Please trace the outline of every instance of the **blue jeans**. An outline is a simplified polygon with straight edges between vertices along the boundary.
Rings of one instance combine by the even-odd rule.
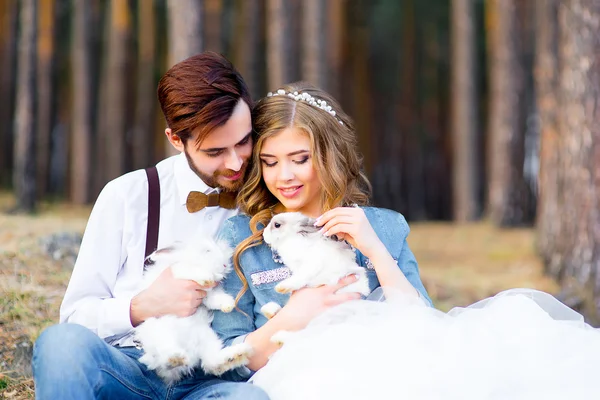
[[[185,378],[171,386],[166,385],[154,372],[149,370],[137,360],[143,352],[135,347],[113,347],[85,327],[75,324],[59,324],[46,329],[40,336],[35,343],[32,363],[37,400],[100,399],[195,399],[268,400],[266,393],[258,387],[248,383],[230,382],[205,374],[199,367],[192,376]]]

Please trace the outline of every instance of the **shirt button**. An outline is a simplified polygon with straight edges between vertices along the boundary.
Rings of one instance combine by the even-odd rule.
[[[208,217],[208,220],[212,220],[212,215],[208,215],[207,219]]]

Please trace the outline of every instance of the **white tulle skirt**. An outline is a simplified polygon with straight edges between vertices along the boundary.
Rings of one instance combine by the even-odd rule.
[[[533,290],[513,289],[465,308],[456,308],[447,313],[426,307],[418,301],[409,301],[404,297],[387,294],[386,301],[352,301],[334,308],[315,319],[306,329],[293,334],[263,368],[251,380],[266,390],[273,400],[332,400],[336,399],[471,400],[504,399],[509,400],[600,399],[600,331],[584,323],[582,316],[565,306],[549,294]]]

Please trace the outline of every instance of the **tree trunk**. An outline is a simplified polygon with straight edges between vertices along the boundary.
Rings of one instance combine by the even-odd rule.
[[[598,227],[600,223],[600,106],[600,35],[600,3],[595,0],[568,0],[561,2],[559,12],[560,28],[560,88],[562,97],[559,109],[559,126],[562,140],[559,159],[563,174],[561,181],[564,205],[560,211],[560,240],[564,246],[561,272],[563,288],[574,293],[583,301],[583,311],[592,323],[600,323],[600,231]]]
[[[203,17],[203,2],[199,0],[167,0],[168,9],[169,47],[169,68],[175,64],[191,56],[202,52],[203,48],[203,29],[202,25]]]
[[[74,5],[72,20],[73,31],[72,36],[72,90],[73,106],[71,134],[70,171],[70,200],[76,204],[87,204],[91,199],[91,176],[93,128],[92,113],[94,91],[92,89],[92,69],[91,62],[92,58],[91,45],[91,5],[86,1],[76,1]]]
[[[222,32],[222,24],[223,0],[204,0],[204,32],[205,50],[212,51],[219,53],[223,53]]]
[[[526,73],[522,56],[522,44],[527,40],[524,25],[524,18],[520,18],[516,0],[489,0],[487,4],[487,20],[489,36],[490,90],[490,114],[488,132],[489,137],[488,144],[489,175],[488,180],[488,212],[493,222],[500,226],[514,226],[532,223],[531,207],[532,199],[525,181],[524,173],[525,149],[525,137],[527,110]]]
[[[327,33],[325,25],[325,4],[324,0],[305,0],[302,16],[302,79],[320,88],[325,89],[327,84],[326,77],[326,65],[327,59],[326,54],[327,42]]]
[[[349,4],[349,15],[352,20],[353,29],[348,30],[349,36],[345,53],[345,59],[349,65],[348,78],[353,84],[344,86],[344,95],[341,100],[349,97],[351,114],[354,120],[358,139],[358,147],[363,156],[364,169],[367,174],[371,174],[375,169],[373,153],[373,144],[370,135],[371,108],[369,78],[368,49],[369,39],[369,31],[367,25],[367,19],[363,11],[366,4],[365,0],[355,0]]]
[[[559,88],[558,47],[559,38],[558,13],[558,0],[547,0],[536,3],[536,63],[535,68],[537,103],[540,118],[541,138],[538,206],[537,213],[537,248],[545,263],[547,272],[557,279],[560,268],[560,227],[562,208],[562,188],[560,163],[559,159],[560,141],[557,118],[559,110],[558,95]]]
[[[36,72],[37,0],[22,0],[20,14],[20,33],[18,49],[18,65],[15,124],[15,151],[13,181],[17,204],[17,210],[27,212],[34,212],[36,203],[36,180],[35,145],[36,123]]]
[[[346,0],[328,0],[326,3],[327,10],[326,11],[328,17],[326,26],[328,42],[326,47],[327,51],[324,55],[327,63],[326,68],[326,89],[337,99],[341,101],[342,95],[340,87],[342,80],[343,42],[346,24],[345,16],[347,7]]]
[[[169,45],[168,68],[181,61],[191,56],[202,52],[204,46],[203,35],[203,2],[200,0],[167,0],[168,12],[168,38]],[[166,155],[172,155],[176,154],[176,150],[165,140]]]
[[[50,164],[51,134],[55,124],[55,38],[56,4],[55,0],[39,0],[39,38],[38,42],[37,97],[38,97],[36,154],[37,162],[37,195],[40,199],[44,197],[48,191]]]
[[[138,1],[138,13],[140,21],[138,25],[138,54],[137,77],[137,97],[136,102],[135,125],[132,142],[133,169],[147,168],[153,164],[153,152],[155,128],[154,123],[156,96],[156,83],[154,78],[155,64],[155,22],[156,18],[153,1]]]
[[[285,5],[290,5],[283,0],[267,0],[267,52],[267,56],[268,90],[273,91],[285,84],[291,82],[293,73],[292,69],[292,65],[289,59],[290,57],[292,22]]]
[[[4,121],[0,126],[0,187],[8,186],[12,180],[13,154],[14,143],[13,142],[13,125],[16,82],[15,76],[16,72],[15,63],[17,27],[17,13],[18,9],[16,0],[5,0],[0,2],[0,105],[0,121]]]
[[[236,0],[236,14],[240,18],[235,22],[234,45],[234,62],[236,67],[244,78],[254,99],[259,99],[266,94],[264,71],[265,73],[264,57],[260,56],[264,54],[262,39],[264,26],[264,0]]]
[[[475,48],[475,17],[473,0],[452,0],[451,5],[451,37],[452,59],[451,63],[452,123],[453,159],[453,211],[454,219],[459,222],[472,221],[479,216],[477,196],[478,191],[477,182],[477,157],[478,153],[477,118],[477,110]]]
[[[99,132],[105,138],[104,143],[106,159],[105,170],[105,180],[109,181],[123,174],[127,170],[125,161],[126,153],[127,117],[132,114],[128,112],[129,102],[127,102],[128,72],[129,39],[131,26],[131,20],[128,0],[111,0],[110,5],[109,39],[107,57],[107,73],[104,80],[106,87],[106,113],[104,116],[107,126],[106,132]]]

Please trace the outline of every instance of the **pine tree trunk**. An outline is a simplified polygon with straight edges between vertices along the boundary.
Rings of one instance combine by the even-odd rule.
[[[522,45],[526,41],[524,25],[525,19],[520,17],[517,5],[524,6],[515,0],[489,0],[487,4],[487,20],[489,36],[490,92],[490,112],[488,132],[488,157],[489,163],[488,174],[488,212],[493,222],[500,226],[514,226],[531,223],[533,218],[531,214],[531,204],[533,200],[526,184],[523,169],[525,158],[525,136],[527,112],[526,72],[522,56]]]
[[[203,28],[202,24],[203,18],[203,2],[199,0],[167,0],[168,10],[169,59],[168,66],[169,67],[191,56],[202,52],[203,48]]]
[[[0,187],[8,186],[12,180],[13,156],[14,143],[13,142],[13,125],[16,82],[15,76],[16,72],[15,64],[17,25],[17,13],[18,9],[16,0],[5,0],[0,2],[0,105],[0,121],[4,121],[0,126]]]
[[[537,227],[537,250],[544,260],[549,274],[557,279],[560,268],[560,255],[558,247],[562,244],[559,236],[562,207],[562,195],[561,170],[559,166],[560,142],[557,119],[559,110],[558,49],[559,34],[558,25],[558,0],[547,0],[536,3],[536,64],[535,69],[537,101],[541,125],[541,139],[538,206],[536,223]]]
[[[477,196],[478,190],[477,183],[478,147],[477,124],[477,107],[475,59],[475,25],[474,4],[473,0],[452,0],[451,5],[451,25],[452,35],[451,44],[452,52],[451,77],[452,113],[453,169],[453,209],[454,219],[459,222],[472,221],[479,216]]]
[[[36,204],[36,166],[35,159],[36,111],[36,72],[37,0],[22,0],[20,12],[20,33],[18,49],[18,62],[15,125],[15,151],[13,181],[17,203],[16,207],[19,211],[34,212]]]
[[[37,169],[37,195],[40,199],[44,197],[48,191],[50,164],[50,156],[51,134],[55,124],[55,38],[56,4],[55,0],[39,0],[39,38],[38,43],[37,88],[38,105],[37,114],[37,132],[36,147]]]
[[[340,86],[342,82],[343,43],[346,26],[346,19],[345,17],[347,6],[346,0],[328,0],[326,3],[327,22],[326,26],[328,38],[325,57],[327,62],[326,67],[326,86],[327,91],[340,101],[342,101],[342,95]]]
[[[317,87],[325,89],[327,84],[326,63],[327,32],[325,28],[325,4],[324,0],[305,0],[302,16],[302,79]]]
[[[290,38],[292,29],[292,21],[286,8],[287,2],[283,0],[267,0],[267,52],[267,76],[268,90],[272,91],[285,84],[291,82],[293,73],[292,70],[292,65],[289,61],[291,42]]]
[[[135,120],[135,125],[132,142],[133,169],[147,168],[153,164],[154,159],[153,152],[155,128],[154,123],[156,96],[156,83],[154,78],[155,64],[155,21],[156,17],[153,2],[147,1],[138,1],[138,13],[140,21],[138,25],[137,94]]]
[[[235,22],[234,61],[236,67],[240,72],[249,87],[252,96],[255,100],[263,97],[266,93],[264,72],[265,68],[263,57],[260,56],[264,53],[261,30],[264,29],[264,0],[236,0],[236,14],[239,19]]]
[[[129,9],[128,0],[110,0],[110,24],[107,60],[107,73],[105,82],[106,86],[106,113],[104,117],[107,123],[107,130],[101,133],[105,138],[104,142],[106,159],[105,172],[105,179],[109,181],[123,174],[127,170],[125,161],[126,153],[127,120],[129,103],[127,102],[128,72],[129,39],[131,26],[131,18]]]
[[[203,19],[204,9],[202,0],[167,0],[168,12],[168,45],[169,49],[168,64],[168,68],[181,61],[193,55],[200,53],[204,49],[203,30]],[[165,140],[165,154],[172,155],[176,154],[176,150]]]
[[[223,53],[222,36],[222,24],[223,0],[204,0],[204,28],[205,50],[212,51],[219,53]]]
[[[563,288],[576,294],[584,302],[583,309],[585,315],[594,323],[600,323],[600,231],[598,227],[600,223],[600,109],[600,37],[600,3],[595,0],[567,0],[560,3],[559,15],[560,43],[560,88],[562,97],[559,109],[559,128],[562,140],[559,159],[563,174],[561,178],[564,205],[560,210],[560,241],[564,247],[561,272]]]
[[[91,176],[93,128],[92,113],[94,91],[92,89],[92,68],[91,63],[92,57],[91,42],[91,5],[86,1],[76,1],[74,5],[72,20],[72,78],[73,111],[72,115],[70,165],[70,200],[76,204],[87,204],[91,199]]]

